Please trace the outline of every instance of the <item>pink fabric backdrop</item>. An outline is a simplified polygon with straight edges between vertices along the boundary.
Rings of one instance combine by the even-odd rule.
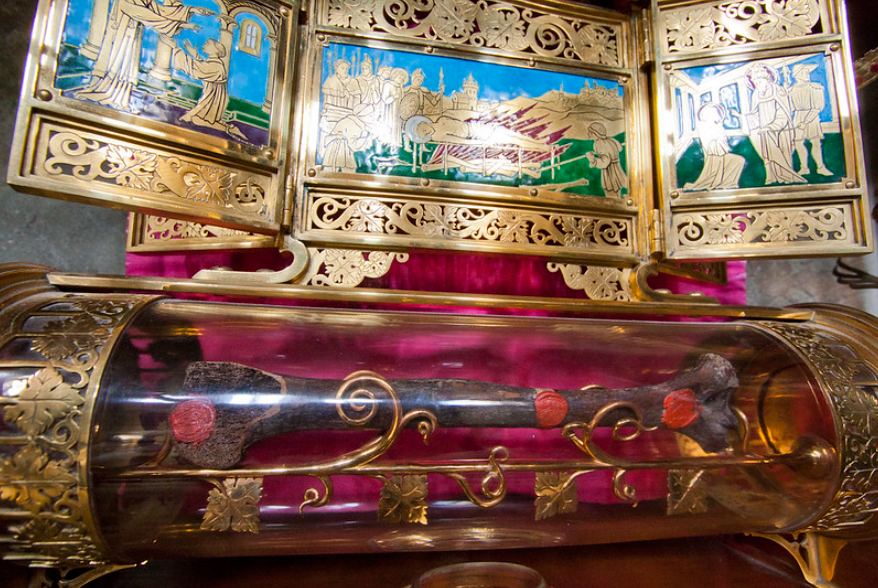
[[[460,293],[577,298],[587,298],[583,292],[570,289],[565,283],[561,274],[548,271],[544,258],[515,258],[508,256],[416,250],[410,253],[410,259],[405,263],[394,262],[389,272],[382,278],[364,280],[361,287]],[[274,250],[231,250],[152,254],[129,254],[126,261],[127,271],[129,275],[189,278],[200,270],[220,266],[245,271],[264,269],[280,270],[290,263],[289,257]],[[661,275],[651,279],[653,288],[666,288],[677,294],[697,292],[717,298],[724,305],[746,305],[745,262],[728,262],[728,285],[718,286],[687,279]]]

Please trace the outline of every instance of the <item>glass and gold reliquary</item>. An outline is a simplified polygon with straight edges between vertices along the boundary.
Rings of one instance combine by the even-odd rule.
[[[878,355],[875,318],[827,305],[777,310],[727,305],[650,286],[656,272],[721,282],[724,259],[865,254],[872,250],[863,152],[843,2],[833,0],[653,0],[614,10],[576,3],[478,0],[312,0],[40,0],[23,87],[7,181],[20,190],[130,210],[128,253],[143,262],[173,252],[227,255],[231,265],[182,276],[111,277],[65,274],[26,264],[0,266],[0,541],[4,557],[44,568],[90,568],[73,585],[120,567],[162,558],[541,547],[740,533],[771,536],[795,556],[814,585],[831,579],[833,558],[844,541],[874,537]]]

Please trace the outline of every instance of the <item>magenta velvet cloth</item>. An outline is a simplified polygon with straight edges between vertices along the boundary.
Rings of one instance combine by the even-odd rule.
[[[560,273],[549,272],[546,259],[420,250],[414,250],[406,263],[395,262],[388,273],[382,278],[364,280],[361,287],[460,293],[577,298],[586,299],[584,292],[571,290],[565,283]],[[189,278],[201,270],[219,266],[244,271],[263,269],[280,270],[290,263],[290,258],[274,250],[231,250],[157,254],[128,254],[125,266],[129,275]],[[723,287],[677,277],[661,275],[651,280],[653,288],[666,288],[677,294],[701,293],[718,299],[720,303],[730,305],[746,305],[745,262],[728,262],[728,284]]]

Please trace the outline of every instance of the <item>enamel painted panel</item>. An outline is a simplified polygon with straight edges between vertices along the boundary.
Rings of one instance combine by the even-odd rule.
[[[231,7],[221,0],[187,0],[187,4],[174,0],[163,4],[141,0],[89,1],[73,0],[68,4],[54,85],[66,96],[103,105],[122,112],[130,112],[151,120],[169,123],[222,138],[257,146],[267,146],[274,79],[269,73],[279,48],[271,40],[277,37],[278,19],[245,5]]]
[[[674,188],[686,192],[708,191],[775,186],[800,186],[838,182],[848,175],[831,59],[820,53],[768,59],[682,68],[670,75],[676,131],[674,144],[676,180]]]
[[[320,119],[315,162],[320,171],[407,177],[513,187],[535,187],[572,193],[620,198],[629,194],[626,153],[625,85],[616,80],[403,51],[330,43],[323,49],[320,88]]]
[[[357,247],[380,242],[385,246],[475,250],[553,256],[570,260],[607,260],[636,264],[643,242],[636,236],[645,150],[636,146],[647,134],[632,135],[639,123],[632,100],[639,83],[632,72],[517,59],[512,55],[488,59],[482,52],[432,49],[388,41],[353,42],[349,37],[318,33],[312,50],[313,64],[303,116],[303,161],[294,235],[297,239]]]

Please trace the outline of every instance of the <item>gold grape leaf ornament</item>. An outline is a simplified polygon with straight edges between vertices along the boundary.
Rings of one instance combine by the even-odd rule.
[[[216,531],[259,532],[259,509],[258,504],[262,495],[262,480],[258,478],[231,478],[220,481],[210,480],[216,486],[209,492],[208,503],[201,526],[205,530]]]
[[[77,390],[65,383],[60,373],[52,367],[45,367],[29,378],[26,385],[17,398],[17,403],[5,407],[4,416],[6,421],[12,422],[31,439],[46,431],[53,422],[83,404],[84,400]]]
[[[556,472],[540,472],[536,474],[535,493],[537,497],[535,503],[536,510],[535,515],[535,520],[550,518],[561,514],[576,513],[578,506],[578,497],[577,488],[571,476]]]
[[[427,490],[427,479],[425,475],[409,475],[403,476],[395,475],[385,479],[385,484],[381,491],[381,496],[379,504],[379,520],[383,522],[396,523],[410,523],[427,524],[427,506],[426,502]]]

